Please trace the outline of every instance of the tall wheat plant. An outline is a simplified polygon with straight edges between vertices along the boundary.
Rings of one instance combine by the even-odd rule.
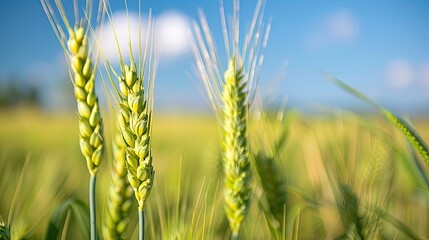
[[[224,208],[232,233],[232,239],[238,238],[241,225],[245,219],[248,208],[251,189],[249,185],[250,168],[248,130],[248,114],[251,100],[254,94],[263,60],[263,54],[269,34],[269,25],[267,28],[263,21],[263,0],[257,3],[249,29],[242,42],[239,33],[239,1],[235,0],[233,6],[233,15],[228,27],[223,7],[221,4],[221,20],[228,67],[223,68],[219,59],[220,54],[216,48],[216,44],[203,12],[200,12],[200,24],[194,23],[193,30],[194,39],[193,50],[196,61],[197,69],[213,108],[221,124],[221,155],[224,177]]]
[[[49,0],[41,0],[42,5],[50,23],[64,51],[69,67],[70,77],[74,87],[74,91],[77,104],[77,111],[79,126],[79,139],[81,152],[85,158],[90,175],[89,197],[90,209],[90,232],[91,240],[97,239],[96,220],[95,190],[97,173],[102,159],[103,151],[103,136],[102,121],[100,113],[98,99],[95,90],[95,69],[91,57],[93,52],[89,44],[89,30],[88,25],[91,20],[92,4],[91,0],[86,0],[85,13],[86,16],[80,18],[77,4],[74,0],[75,22],[72,26],[67,17],[64,8],[60,0],[55,0],[55,5],[61,19],[58,19],[57,15]]]
[[[110,22],[115,37],[118,44],[118,53],[120,57],[120,61],[119,66],[120,72],[115,71],[115,69],[108,60],[104,58],[107,72],[110,80],[116,91],[119,110],[119,114],[116,116],[122,137],[125,144],[126,156],[125,166],[127,171],[127,178],[134,191],[134,195],[138,204],[139,228],[139,239],[144,239],[144,216],[145,204],[152,188],[155,174],[152,163],[152,149],[151,144],[154,82],[156,77],[156,60],[154,38],[154,25],[150,13],[147,27],[146,38],[142,40],[141,27],[141,15],[139,10],[138,48],[138,62],[135,61],[131,37],[131,30],[129,24],[128,25],[129,64],[125,64],[118,41],[111,10],[106,3],[105,10]],[[115,87],[119,84],[119,88]]]

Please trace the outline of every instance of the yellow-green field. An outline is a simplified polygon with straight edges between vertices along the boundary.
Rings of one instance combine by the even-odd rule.
[[[380,117],[361,117],[350,113],[338,112],[326,117],[293,117],[280,123],[269,117],[264,122],[253,120],[249,129],[252,153],[258,149],[269,151],[280,133],[287,127],[289,134],[275,161],[287,188],[285,219],[281,224],[269,214],[265,191],[260,183],[273,176],[259,176],[252,157],[251,206],[242,230],[242,239],[331,239],[339,237],[356,238],[355,231],[369,239],[427,239],[429,235],[429,208],[428,169],[422,159],[413,159],[411,150],[402,134],[391,124]],[[22,231],[32,234],[29,239],[43,239],[51,215],[60,202],[71,197],[87,202],[89,175],[79,149],[77,122],[73,114],[49,113],[27,109],[0,113],[0,215],[5,222],[10,224],[12,232]],[[153,162],[155,170],[155,181],[147,210],[146,235],[148,239],[227,239],[230,234],[222,203],[222,176],[219,157],[218,134],[219,129],[214,117],[209,115],[165,114],[155,114],[153,125]],[[111,133],[113,122],[105,121],[106,153],[103,160],[100,179],[97,183],[97,205],[100,230],[106,201],[107,177],[111,162]],[[413,124],[425,141],[429,143],[429,120],[425,118],[413,119]],[[70,213],[69,239],[81,239],[81,235],[76,219]],[[136,212],[129,226],[129,234],[137,234]],[[415,160],[421,165],[420,171]]]

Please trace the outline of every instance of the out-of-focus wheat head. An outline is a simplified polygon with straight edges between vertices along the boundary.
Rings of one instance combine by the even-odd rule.
[[[107,197],[107,208],[106,215],[104,218],[103,233],[104,239],[127,239],[125,232],[130,222],[130,217],[129,217],[131,206],[133,202],[132,195],[133,197],[133,189],[129,184],[127,179],[126,160],[126,147],[119,129],[118,128],[112,142],[112,147],[113,155],[111,172],[109,174],[109,181]]]
[[[382,215],[387,209],[392,191],[394,171],[392,160],[393,154],[393,142],[390,136],[386,135],[385,131],[376,127],[362,128],[362,124],[367,126],[364,120],[359,119],[352,115],[345,115],[340,112],[337,118],[329,122],[330,126],[321,128],[315,131],[321,151],[322,161],[322,170],[324,176],[319,184],[315,184],[314,187],[323,186],[327,190],[331,189],[332,193],[327,191],[322,195],[327,201],[334,201],[336,205],[336,210],[320,209],[323,221],[330,235],[343,239],[377,239],[382,238],[383,231],[382,220]],[[335,229],[327,226],[331,224],[328,216],[332,214],[338,214],[342,228]]]
[[[39,236],[48,223],[48,217],[53,212],[52,206],[57,204],[70,194],[75,186],[73,182],[77,180],[73,177],[67,177],[61,169],[63,165],[58,157],[48,156],[34,160],[29,153],[20,168],[15,170],[8,162],[12,162],[18,160],[15,158],[4,158],[0,157],[0,169],[7,170],[0,175],[0,188],[2,191],[2,199],[1,203],[2,207],[9,206],[8,214],[4,223],[1,215],[0,218],[0,239],[32,239],[36,236]]]
[[[10,238],[10,233],[9,226],[6,226],[6,225],[3,220],[4,219],[0,218],[0,240],[9,240]]]
[[[224,180],[224,207],[232,232],[233,237],[237,237],[239,230],[248,210],[250,192],[249,181],[250,169],[248,135],[248,116],[249,106],[254,94],[263,60],[263,54],[268,38],[269,24],[267,28],[263,21],[263,12],[264,2],[260,0],[256,6],[249,30],[242,42],[239,36],[239,1],[235,0],[232,19],[227,26],[224,10],[221,4],[221,19],[228,67],[224,68],[219,60],[220,54],[216,48],[215,42],[203,12],[200,10],[200,24],[194,22],[193,27],[194,42],[193,50],[196,61],[197,70],[204,85],[209,99],[221,123],[222,129],[221,142],[222,162],[225,179]]]
[[[50,23],[64,51],[69,67],[70,77],[74,87],[74,91],[77,102],[77,110],[79,125],[79,139],[81,151],[85,158],[89,172],[94,176],[97,174],[102,158],[103,152],[103,129],[98,100],[95,90],[95,68],[92,61],[93,52],[89,42],[88,26],[92,16],[92,0],[87,0],[85,10],[86,17],[79,18],[77,3],[75,0],[75,22],[73,27],[67,17],[63,6],[61,0],[55,0],[56,7],[62,22],[58,19],[57,14],[49,0],[40,0]]]
[[[252,124],[252,143],[253,149],[252,153],[254,160],[256,172],[259,177],[259,183],[263,190],[268,207],[265,211],[267,215],[271,215],[275,218],[274,225],[278,230],[283,223],[284,218],[285,220],[287,198],[286,179],[283,174],[281,162],[281,152],[285,144],[284,144],[288,135],[290,120],[286,121],[284,119],[284,111],[279,111],[276,120],[272,120],[268,115],[268,113],[263,110],[261,106],[257,112],[254,124]]]

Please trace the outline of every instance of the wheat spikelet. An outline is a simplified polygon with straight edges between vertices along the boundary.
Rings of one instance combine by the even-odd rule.
[[[221,154],[224,176],[224,208],[232,233],[233,238],[237,238],[240,227],[244,220],[248,210],[250,189],[248,181],[250,173],[248,134],[248,114],[250,102],[255,92],[255,83],[258,79],[263,60],[263,53],[268,37],[269,27],[266,28],[264,33],[263,15],[261,10],[263,6],[263,1],[258,1],[249,30],[240,49],[239,26],[239,1],[234,0],[234,13],[228,29],[222,5],[221,8],[221,16],[225,47],[228,60],[228,65],[227,69],[222,70],[221,64],[218,58],[220,55],[217,50],[215,42],[204,14],[200,11],[200,25],[194,22],[194,39],[193,50],[196,61],[197,69],[213,108],[222,126],[221,143]]]
[[[358,198],[352,190],[350,186],[341,184],[339,187],[339,199],[340,197],[339,208],[340,214],[344,224],[345,224],[345,232],[342,239],[365,239],[363,232],[364,227],[362,222],[364,220],[359,211],[359,207],[360,203]]]
[[[348,85],[344,83],[338,79],[326,73],[323,73],[327,79],[331,81],[338,86],[343,89],[352,94],[363,101],[374,107],[378,110],[390,121],[403,133],[420,155],[426,163],[426,165],[429,165],[429,148],[423,140],[419,135],[416,130],[405,121],[399,117],[396,116],[392,113],[386,109],[382,107],[370,99],[362,93]]]
[[[283,221],[287,198],[286,184],[284,179],[276,162],[276,157],[268,155],[260,151],[255,156],[255,161],[258,174],[260,178],[260,183],[264,191],[268,204],[271,213],[277,221],[277,226],[278,228]]]
[[[282,226],[285,218],[287,199],[286,180],[282,172],[282,168],[280,164],[280,154],[285,144],[287,137],[289,134],[289,127],[292,119],[289,116],[284,122],[284,111],[279,111],[277,114],[277,128],[270,119],[269,121],[268,114],[263,110],[262,103],[260,103],[260,109],[255,116],[257,121],[252,132],[253,148],[252,156],[253,156],[257,174],[259,177],[258,181],[261,186],[265,196],[267,206],[263,208],[266,213],[266,215],[274,217],[273,226],[278,229]]]
[[[149,12],[149,18],[145,42],[144,55],[142,53],[142,43],[141,34],[139,34],[139,54],[138,65],[134,60],[130,36],[129,36],[129,47],[130,65],[125,64],[121,54],[119,45],[117,46],[120,59],[120,73],[116,72],[108,60],[104,59],[107,72],[110,80],[116,91],[118,99],[119,112],[117,119],[122,138],[125,145],[126,157],[125,165],[127,172],[127,178],[134,191],[135,197],[138,203],[139,212],[143,212],[145,206],[145,202],[151,191],[154,178],[154,170],[152,164],[151,133],[154,83],[156,72],[154,33],[153,21]],[[112,18],[112,14],[105,4],[105,10],[108,17],[117,42],[116,32]],[[116,87],[115,79],[119,81],[119,88]]]
[[[95,93],[94,84],[95,86],[95,72],[93,68],[91,59],[88,55],[87,36],[83,34],[85,31],[82,26],[78,26],[73,30],[69,29],[69,36],[68,47],[72,54],[71,59],[74,82],[74,90],[78,108],[78,114],[80,137],[80,146],[82,153],[85,157],[88,169],[92,175],[96,175],[102,158],[103,150],[102,122],[99,108],[98,99]]]
[[[384,115],[401,131],[415,148],[416,148],[420,155],[426,163],[428,166],[429,164],[429,149],[426,144],[415,130],[405,121],[386,110],[383,110]]]
[[[2,218],[0,216],[0,240],[9,240],[10,238],[10,231],[8,226],[6,226]]]
[[[103,140],[102,121],[99,107],[98,98],[95,92],[95,70],[91,58],[92,52],[89,46],[88,39],[88,24],[90,23],[92,14],[92,0],[86,0],[85,17],[79,18],[77,1],[74,1],[75,17],[75,22],[74,27],[71,26],[65,13],[61,0],[55,0],[56,6],[61,18],[62,23],[58,20],[49,0],[40,0],[53,30],[63,49],[69,65],[70,77],[74,87],[74,92],[77,103],[77,111],[79,126],[79,140],[81,152],[85,158],[87,167],[90,174],[89,193],[90,215],[90,226],[91,240],[97,239],[96,220],[96,204],[95,200],[96,184],[96,177],[102,159],[103,151]],[[101,0],[99,10],[99,17],[101,12]]]
[[[145,201],[151,190],[153,182],[154,172],[152,164],[152,158],[150,133],[151,123],[150,124],[151,113],[147,101],[144,97],[144,91],[141,78],[137,77],[136,67],[133,62],[131,67],[124,65],[122,70],[123,74],[120,80],[121,97],[119,122],[120,122],[121,131],[126,147],[126,165],[128,172],[128,179],[135,192],[135,196],[138,202],[139,210],[144,210]]]
[[[248,106],[246,101],[247,97],[244,89],[247,84],[242,82],[243,78],[241,73],[241,69],[236,69],[235,60],[231,59],[228,70],[225,73],[225,82],[223,88],[222,98],[223,102],[222,115],[222,162],[225,180],[225,186],[224,195],[225,203],[224,207],[233,233],[237,235],[248,209],[249,197],[249,190],[248,182],[250,170],[248,143],[247,128]]]
[[[109,176],[110,178],[109,183],[107,209],[107,213],[104,219],[103,232],[104,239],[126,239],[125,232],[128,226],[130,220],[129,217],[130,210],[132,203],[133,189],[129,184],[127,178],[127,171],[125,167],[126,155],[125,144],[119,130],[114,138],[112,146],[113,154],[113,164],[111,172]]]
[[[130,184],[134,191],[134,195],[138,204],[139,230],[139,239],[144,239],[144,212],[146,200],[150,193],[153,185],[155,172],[152,163],[152,158],[151,138],[153,103],[154,82],[156,77],[156,58],[154,40],[154,22],[151,17],[151,12],[149,12],[149,18],[145,40],[144,55],[142,52],[142,43],[140,5],[139,6],[138,49],[138,64],[134,61],[133,50],[131,35],[130,23],[128,22],[129,65],[125,64],[122,56],[118,38],[114,24],[110,5],[105,4],[104,9],[108,17],[115,37],[120,63],[120,73],[116,72],[114,67],[110,63],[108,59],[103,55],[104,62],[109,79],[117,94],[117,101],[119,108],[119,113],[116,117],[123,141],[125,145],[126,157],[125,165],[127,172],[127,177]],[[118,80],[119,88],[116,87],[116,80]],[[125,0],[126,12],[128,9]]]
[[[88,39],[87,18],[75,19],[75,27],[71,26],[68,20],[63,7],[61,1],[55,1],[56,5],[61,17],[63,24],[59,22],[49,0],[41,0],[42,5],[54,31],[63,49],[70,67],[70,75],[74,88],[74,92],[77,103],[77,110],[79,126],[79,139],[81,152],[85,158],[88,169],[91,175],[95,176],[97,172],[102,159],[103,151],[103,144],[102,121],[99,108],[98,98],[95,92],[95,70],[91,58],[91,53],[88,44]],[[91,12],[92,6],[91,2],[87,0],[86,11]]]

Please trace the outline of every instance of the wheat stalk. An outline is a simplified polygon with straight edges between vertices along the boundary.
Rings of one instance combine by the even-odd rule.
[[[221,145],[221,154],[224,176],[224,208],[232,233],[232,238],[238,238],[240,227],[244,220],[248,210],[250,187],[248,181],[250,173],[248,134],[248,114],[250,103],[254,93],[263,59],[263,53],[268,38],[269,26],[263,34],[264,27],[262,10],[264,1],[258,1],[249,30],[240,49],[239,24],[239,0],[234,0],[234,12],[229,29],[226,25],[225,13],[221,4],[221,17],[225,48],[228,59],[228,69],[222,70],[216,45],[205,17],[201,10],[200,15],[200,24],[194,23],[193,33],[194,37],[193,50],[196,61],[197,69],[213,108],[222,126]]]
[[[126,239],[125,232],[130,221],[129,219],[129,215],[132,203],[133,191],[132,187],[129,184],[127,178],[127,171],[125,167],[126,161],[126,152],[125,147],[126,147],[120,132],[118,130],[114,138],[112,146],[113,154],[113,165],[109,177],[110,177],[109,182],[107,208],[107,213],[104,219],[103,234],[104,239]]]
[[[370,99],[362,93],[343,82],[336,78],[324,72],[322,73],[324,77],[331,81],[338,86],[343,89],[350,93],[356,97],[367,103],[376,109],[381,113],[402,132],[412,145],[417,151],[423,159],[428,166],[429,164],[429,148],[414,128],[404,120],[376,103]]]
[[[154,82],[156,77],[156,69],[153,21],[149,12],[149,18],[145,42],[144,53],[142,55],[142,41],[139,29],[139,52],[138,65],[134,60],[133,52],[131,44],[130,33],[131,29],[129,29],[129,43],[130,65],[124,63],[119,45],[117,46],[120,58],[120,73],[116,72],[108,60],[104,57],[106,69],[110,80],[116,91],[118,99],[119,111],[117,118],[121,135],[125,144],[126,156],[125,166],[127,171],[127,177],[130,184],[134,191],[134,194],[138,204],[139,226],[139,239],[144,239],[144,212],[146,200],[150,193],[152,188],[155,174],[152,163],[152,150],[151,145],[153,101]],[[117,42],[118,43],[110,6],[108,11],[106,3],[105,10],[108,17]],[[119,90],[116,86],[113,76],[119,81]],[[141,19],[140,14],[139,10],[139,19]]]
[[[153,30],[152,23],[152,19],[149,22],[144,59],[138,61],[142,63],[138,65],[139,70],[134,60],[132,49],[130,44],[130,65],[124,64],[121,55],[120,67],[121,71],[119,75],[105,58],[105,62],[111,82],[115,87],[118,98],[119,112],[117,118],[121,134],[125,144],[126,154],[126,166],[128,179],[134,190],[139,210],[144,210],[145,201],[152,187],[154,173],[152,163],[151,135],[153,100],[153,84],[155,77],[154,45],[152,45]],[[119,89],[116,88],[112,74],[119,80]],[[107,12],[111,22],[113,30],[115,32],[111,13]],[[145,91],[145,80],[147,80],[147,91]],[[146,56],[149,50],[149,58]]]
[[[91,175],[89,195],[91,227],[91,239],[96,239],[96,229],[95,194],[96,176],[102,159],[103,151],[103,138],[102,121],[99,107],[98,98],[95,92],[95,70],[91,58],[92,53],[88,44],[88,25],[91,19],[92,5],[92,1],[86,0],[85,14],[90,14],[85,17],[79,18],[76,1],[74,1],[75,9],[75,22],[74,27],[70,24],[61,1],[62,0],[56,0],[55,3],[63,24],[58,19],[54,10],[48,0],[41,0],[42,5],[50,23],[63,49],[69,65],[70,77],[73,84],[75,97],[77,101],[77,111],[79,126],[79,140],[81,152],[85,158],[87,167]],[[101,13],[99,7],[99,14]]]

